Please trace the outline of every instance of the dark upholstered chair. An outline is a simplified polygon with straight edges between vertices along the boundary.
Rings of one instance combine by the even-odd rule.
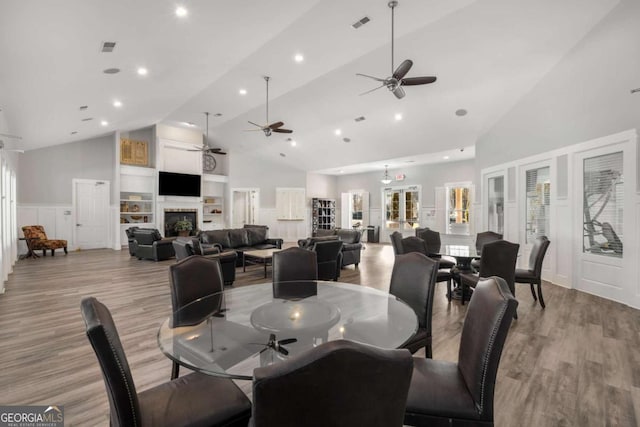
[[[148,259],[156,261],[166,260],[175,256],[175,253],[172,244],[172,239],[163,239],[161,233],[156,229],[144,229],[140,228],[133,231],[133,235],[134,239],[133,243],[135,256],[139,259]]]
[[[503,235],[501,234],[490,231],[485,232],[477,233],[475,245],[477,250],[478,254],[482,253],[483,246],[487,243],[503,239]],[[471,260],[471,266],[477,270],[479,270],[480,266],[480,260]]]
[[[419,328],[417,332],[403,347],[414,353],[424,346],[426,358],[432,358],[432,315],[435,285],[438,268],[438,262],[429,258],[423,254],[414,252],[396,256],[391,276],[389,292],[409,305],[414,311],[418,318]]]
[[[298,246],[302,248],[309,249],[317,242],[324,241],[339,240],[343,242],[342,251],[342,263],[341,267],[345,267],[352,264],[357,268],[361,259],[361,252],[364,248],[361,242],[361,231],[357,230],[343,229],[332,229],[328,230],[320,229],[316,232],[316,236],[298,240]]]
[[[464,303],[464,295],[467,287],[475,287],[481,278],[496,276],[505,280],[513,296],[515,297],[515,271],[519,244],[513,243],[503,240],[498,240],[484,245],[480,262],[480,269],[478,274],[464,273],[460,274],[460,278],[463,297],[461,301]]]
[[[401,233],[396,231],[392,233],[391,233],[389,237],[393,248],[394,254],[395,255],[403,254],[404,253],[402,245],[402,241],[403,237]]]
[[[344,340],[338,340],[323,344],[285,362],[254,369],[252,425],[256,427],[351,427],[356,426],[379,427],[400,427],[403,423],[403,416],[412,369],[412,358],[407,350],[388,350]]]
[[[342,253],[343,242],[339,240],[329,241],[316,242],[313,246],[311,250],[316,253],[317,259],[317,264],[318,278],[321,280],[329,280],[338,281],[342,264],[343,251]]]
[[[51,250],[51,255],[55,257],[55,249],[63,249],[65,254],[68,254],[67,245],[67,240],[53,239],[48,239],[43,226],[39,225],[33,225],[31,226],[23,226],[22,229],[27,246],[31,251],[42,250],[43,256],[46,256],[46,250]]]
[[[415,235],[420,238],[424,240],[427,247],[428,256],[433,257],[440,253],[441,249],[441,242],[440,233],[436,231],[432,230],[428,228],[418,228]],[[452,257],[448,256],[440,256],[440,268],[453,268],[456,264],[456,259]]]
[[[250,416],[251,404],[245,395],[231,380],[219,378],[198,373],[191,374],[138,393],[115,325],[108,308],[91,296],[81,301],[81,312],[86,325],[86,333],[96,355],[101,368],[109,400],[111,426],[246,426]]]
[[[205,258],[218,259],[220,262],[225,286],[231,286],[235,280],[236,276],[236,264],[238,255],[235,251],[231,250],[220,252],[218,247],[203,248],[197,238],[193,237],[177,237],[172,243],[177,261],[179,261],[190,256],[199,255],[207,257]]]
[[[293,247],[274,253],[272,258],[273,282],[293,281],[314,280],[318,280],[318,273],[317,256],[315,252],[297,247]]]
[[[534,300],[539,300],[541,307],[546,308],[541,289],[542,278],[541,280],[542,267],[545,255],[549,246],[550,242],[546,236],[539,236],[535,241],[530,253],[528,269],[515,269],[515,283],[526,283],[530,284],[531,292]],[[534,288],[535,283],[537,286],[538,298],[536,298],[536,294]]]
[[[494,277],[479,282],[473,297],[470,302],[462,330],[459,351],[458,363],[428,359],[414,358],[414,369],[406,407],[405,424],[412,426],[493,426],[494,414],[494,391],[499,362],[507,334],[518,303],[511,294],[505,281]]]
[[[171,294],[172,310],[173,313],[194,301],[200,298],[222,292],[224,288],[224,282],[220,260],[199,256],[193,255],[179,261],[175,264],[169,267],[169,282]],[[174,360],[171,379],[177,378],[179,373],[179,366]],[[202,317],[203,318],[209,313],[204,313]]]

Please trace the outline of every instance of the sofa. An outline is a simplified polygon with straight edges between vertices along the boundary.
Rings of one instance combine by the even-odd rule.
[[[203,249],[206,250],[212,247],[217,247],[221,252],[232,251],[236,251],[238,255],[236,263],[237,266],[242,266],[243,252],[246,251],[262,249],[282,249],[283,239],[279,238],[268,238],[268,226],[246,225],[243,228],[201,231],[198,233],[197,237]]]
[[[133,255],[139,259],[148,259],[156,261],[166,260],[175,256],[175,253],[172,244],[173,239],[164,239],[157,229],[145,229],[139,228],[132,231],[133,239],[130,244],[130,252],[133,251]]]
[[[176,259],[179,260],[192,256],[203,256],[207,258],[216,259],[220,261],[223,277],[224,285],[229,286],[233,285],[236,275],[236,263],[238,257],[236,251],[230,251],[220,252],[218,248],[210,248],[203,251],[199,241],[193,237],[177,237],[172,243],[175,253]]]
[[[310,249],[313,247],[316,242],[335,240],[339,240],[343,242],[342,251],[342,259],[341,268],[353,264],[357,267],[360,262],[363,246],[361,242],[361,231],[349,229],[332,229],[330,230],[318,230],[317,236],[298,240],[298,246],[303,248]]]

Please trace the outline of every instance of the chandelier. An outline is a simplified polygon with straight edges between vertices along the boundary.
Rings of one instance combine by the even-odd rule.
[[[380,182],[383,184],[387,185],[391,183],[392,181],[388,173],[388,165],[385,165],[385,172],[383,177]]]

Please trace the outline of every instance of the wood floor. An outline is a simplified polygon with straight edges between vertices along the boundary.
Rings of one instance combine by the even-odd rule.
[[[95,296],[111,309],[130,363],[138,391],[169,380],[171,365],[156,346],[156,330],[170,312],[168,269],[173,260],[158,263],[130,258],[127,251],[95,250],[18,261],[0,299],[0,404],[64,405],[66,425],[108,425],[108,400],[97,362],[85,335],[79,307],[82,296]],[[528,287],[518,286],[519,318],[513,323],[503,354],[497,381],[495,409],[496,426],[636,426],[640,421],[640,312],[619,304],[545,283],[543,290],[547,306],[545,311],[533,302]],[[444,284],[440,284],[434,306],[434,359],[457,360],[458,343],[466,308],[456,303],[447,304]],[[359,270],[351,266],[342,271],[341,281],[365,285],[387,290],[393,258],[391,246],[367,244]],[[264,282],[262,266],[254,266],[244,273],[239,269],[235,287]]]

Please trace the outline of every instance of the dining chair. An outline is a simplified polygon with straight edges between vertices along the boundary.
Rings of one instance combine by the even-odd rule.
[[[511,294],[508,286],[503,279],[496,277],[480,280],[469,304],[462,329],[457,363],[423,358],[414,358],[414,368],[406,408],[404,423],[410,426],[494,426],[494,394],[499,363],[507,335],[518,304]]]
[[[403,237],[401,233],[397,231],[393,232],[389,236],[395,256],[396,255],[403,254],[404,252],[402,246],[402,241]]]
[[[417,315],[419,328],[416,333],[403,347],[414,353],[424,346],[426,358],[432,358],[432,316],[435,284],[438,271],[438,262],[429,258],[423,254],[414,252],[396,256],[391,276],[389,293],[395,296],[409,305]]]
[[[541,278],[543,261],[550,243],[550,242],[546,236],[537,237],[531,250],[529,258],[529,264],[527,269],[515,269],[515,283],[529,284],[534,301],[539,301],[542,308],[546,307],[543,297],[541,287],[542,280]],[[536,293],[534,289],[534,284],[538,285],[537,286],[538,297],[536,299]]]
[[[285,362],[254,369],[252,418],[250,426],[259,427],[328,427],[349,427],[356,426],[379,427],[399,427],[403,425],[403,418],[413,363],[410,353],[406,349],[389,350],[345,340],[338,340],[322,344]]]
[[[224,282],[220,260],[194,255],[186,258],[169,267],[169,282],[171,294],[172,312],[174,316],[174,325],[198,323],[219,307],[207,307],[199,305],[201,312],[178,313],[178,310],[182,309],[187,305],[200,298],[222,292],[224,288]],[[179,374],[179,364],[173,360],[171,379],[177,378]],[[183,317],[178,320],[177,315]]]
[[[328,241],[318,241],[312,246],[311,250],[316,253],[318,277],[321,280],[330,280],[337,281],[339,277],[342,263],[343,253],[342,255],[343,242],[339,240],[330,240]]]
[[[503,240],[499,240],[488,243],[484,245],[480,262],[480,268],[479,273],[475,274],[469,273],[460,273],[460,279],[462,290],[462,304],[464,304],[465,291],[469,287],[475,287],[478,282],[483,278],[494,276],[500,277],[505,280],[513,296],[515,297],[515,271],[518,252],[519,248],[519,244],[513,243]]]
[[[292,247],[281,251],[273,253],[272,262],[273,282],[312,280],[318,280],[318,275],[317,256],[315,252],[309,250],[296,247]]]
[[[197,373],[193,373],[148,389],[138,393],[114,321],[108,308],[93,297],[87,297],[81,301],[81,313],[86,325],[86,333],[96,355],[101,369],[109,400],[111,426],[238,426],[246,426],[251,414],[251,404],[243,392],[230,380]]]
[[[491,242],[504,239],[502,234],[490,231],[484,231],[486,232],[477,233],[475,245],[476,245],[477,254],[481,255],[484,245]],[[480,260],[471,260],[471,266],[477,270],[479,269],[480,265]]]
[[[438,256],[441,250],[441,240],[439,232],[426,228],[417,228],[415,236],[424,240],[427,247],[428,256],[433,258],[437,256],[440,260],[440,268],[453,268],[456,264],[455,258],[448,256]]]

